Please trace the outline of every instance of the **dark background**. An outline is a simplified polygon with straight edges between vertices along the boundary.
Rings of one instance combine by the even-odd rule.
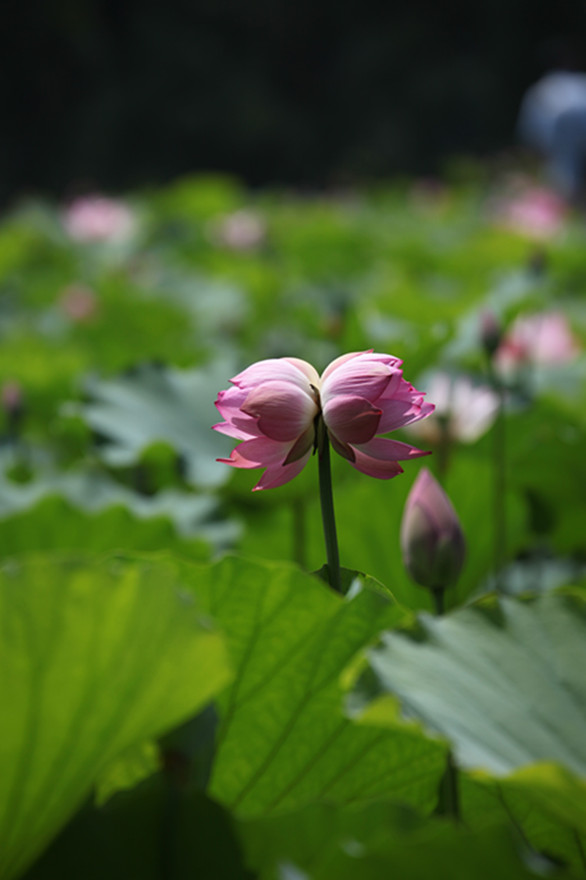
[[[570,48],[581,66],[582,37],[586,32],[586,3],[576,0],[511,0],[394,2],[305,0],[52,0],[33,6],[10,1],[2,3],[4,43],[1,51],[0,106],[3,133],[0,142],[0,199],[5,202],[30,192],[63,197],[88,187],[114,191],[166,181],[186,172],[211,170],[232,172],[251,185],[284,184],[315,187],[351,183],[406,173],[435,174],[452,155],[490,156],[513,145],[516,113],[523,90]]]

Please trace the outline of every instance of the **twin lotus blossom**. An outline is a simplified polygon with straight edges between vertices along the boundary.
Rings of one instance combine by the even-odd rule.
[[[403,379],[400,360],[393,356],[368,351],[343,355],[332,362],[320,376],[313,366],[301,359],[287,357],[258,361],[230,380],[234,387],[219,393],[216,405],[225,421],[213,426],[215,430],[241,441],[228,459],[218,459],[239,469],[267,468],[255,489],[275,488],[288,482],[301,472],[315,449],[320,448],[320,431],[325,430],[334,450],[363,474],[386,480],[403,472],[398,462],[430,454],[405,443],[378,436],[403,427],[428,416],[434,409],[433,404],[424,402],[424,395]]]

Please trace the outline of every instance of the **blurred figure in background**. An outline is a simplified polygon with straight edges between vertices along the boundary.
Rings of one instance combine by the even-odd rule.
[[[524,144],[537,152],[544,158],[551,183],[568,202],[575,206],[586,207],[586,73],[582,71],[577,57],[567,46],[561,51],[557,51],[556,66],[530,87],[522,99],[518,121],[518,133]]]

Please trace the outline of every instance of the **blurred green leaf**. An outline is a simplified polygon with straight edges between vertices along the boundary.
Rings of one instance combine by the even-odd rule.
[[[574,400],[574,413],[568,413],[561,400],[549,399],[533,400],[528,407],[520,411],[511,419],[507,430],[509,477],[510,484],[519,494],[536,493],[542,507],[546,504],[548,512],[547,530],[543,528],[543,523],[538,523],[540,536],[545,533],[557,551],[563,553],[581,553],[584,545],[584,511],[582,487],[586,478],[586,459],[583,453],[584,437],[580,401]]]
[[[174,571],[162,563],[134,563],[114,558],[98,561],[55,561],[48,556],[21,563],[11,562],[0,573],[0,702],[5,712],[0,748],[0,874],[8,879],[19,874],[79,806],[106,765],[134,744],[162,733],[200,708],[225,686],[230,677],[223,642],[198,615],[191,599],[182,592]]]
[[[279,880],[302,877],[312,880],[362,880],[366,878],[399,877],[406,880],[420,880],[433,877],[447,880],[477,878],[492,880],[496,876],[514,880],[536,876],[523,859],[530,854],[521,848],[506,824],[493,819],[480,830],[475,831],[434,818],[424,818],[406,809],[383,801],[352,810],[335,808],[329,806],[313,806],[286,816],[239,822],[238,829],[245,851],[248,865],[256,870],[259,880]]]
[[[104,473],[93,470],[60,472],[48,471],[25,483],[16,483],[0,475],[0,524],[5,538],[4,547],[12,553],[33,550],[73,549],[81,547],[101,550],[131,548],[153,549],[167,542],[176,542],[178,536],[196,538],[216,550],[232,546],[240,531],[238,524],[221,516],[217,499],[208,494],[191,494],[175,489],[163,490],[152,496],[144,496],[117,483]],[[146,539],[150,531],[154,543],[149,544]]]
[[[213,424],[221,420],[213,404],[218,392],[227,386],[234,371],[229,365],[220,363],[203,368],[183,371],[150,365],[138,367],[130,373],[111,380],[88,380],[86,387],[91,402],[71,406],[105,442],[98,448],[98,453],[107,464],[118,467],[136,463],[146,448],[156,442],[167,442],[185,462],[187,481],[203,488],[217,487],[229,478],[230,470],[215,459],[227,455],[232,445],[230,439],[211,430]]]

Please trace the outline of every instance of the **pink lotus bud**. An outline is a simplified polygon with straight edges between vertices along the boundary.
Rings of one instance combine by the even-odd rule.
[[[404,563],[412,579],[421,586],[434,590],[454,586],[459,576],[465,559],[465,541],[457,515],[447,495],[428,470],[424,468],[420,472],[407,498],[402,521],[400,539]]]
[[[386,480],[403,472],[398,462],[428,454],[408,444],[379,436],[425,418],[435,408],[424,400],[424,395],[403,379],[400,360],[392,356],[369,351],[347,354],[334,360],[320,376],[312,365],[295,357],[264,360],[253,364],[231,380],[234,387],[220,393],[215,404],[225,421],[212,426],[218,431],[241,441],[224,462],[238,468],[267,468],[255,489],[273,488],[285,484],[301,472],[317,445],[317,426],[322,419],[333,449],[362,473]]]

